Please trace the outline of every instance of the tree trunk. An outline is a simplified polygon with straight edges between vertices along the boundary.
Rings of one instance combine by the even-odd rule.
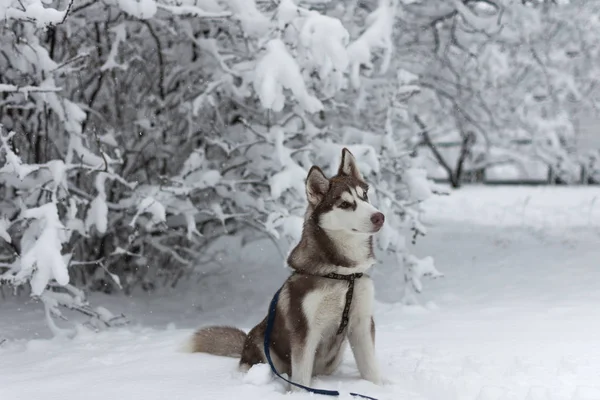
[[[460,180],[457,180],[454,173],[452,169],[443,157],[435,145],[430,138],[429,133],[426,126],[422,120],[416,115],[413,118],[415,122],[421,130],[421,134],[423,139],[423,143],[427,145],[431,150],[434,156],[438,162],[446,172],[452,188],[460,188]]]
[[[464,171],[464,164],[468,157],[472,146],[475,141],[475,135],[471,132],[467,132],[463,137],[461,144],[460,154],[456,166],[455,171],[454,182],[451,181],[453,187],[458,188],[461,186],[462,179]]]
[[[457,189],[461,187],[461,182],[462,184],[460,177],[459,177],[455,174],[450,174],[449,177],[450,184],[453,189]]]

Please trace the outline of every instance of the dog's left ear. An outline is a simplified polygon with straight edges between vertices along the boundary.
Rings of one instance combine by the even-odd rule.
[[[341,160],[340,165],[338,171],[338,175],[344,175],[351,176],[358,180],[363,181],[364,180],[359,170],[355,159],[353,155],[347,148],[343,148]]]

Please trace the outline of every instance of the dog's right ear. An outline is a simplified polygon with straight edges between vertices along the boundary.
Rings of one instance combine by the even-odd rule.
[[[306,181],[306,190],[307,198],[310,204],[315,205],[322,201],[329,188],[329,181],[326,177],[323,172],[320,168],[316,166],[312,166],[308,174]]]
[[[338,175],[344,175],[353,177],[360,181],[364,180],[358,168],[355,157],[353,155],[347,148],[342,148],[342,154],[340,164],[338,171]]]

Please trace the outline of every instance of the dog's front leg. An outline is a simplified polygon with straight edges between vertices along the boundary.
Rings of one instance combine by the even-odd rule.
[[[292,382],[305,386],[310,386],[313,370],[316,351],[319,343],[320,336],[315,331],[311,332],[309,331],[305,338],[295,338],[292,344],[291,351],[292,373]],[[292,391],[300,391],[304,390],[292,385]]]
[[[378,385],[382,383],[381,377],[377,361],[375,355],[374,336],[375,332],[374,327],[374,322],[371,316],[362,316],[350,324],[348,334],[349,341],[360,373],[362,378],[370,381]]]

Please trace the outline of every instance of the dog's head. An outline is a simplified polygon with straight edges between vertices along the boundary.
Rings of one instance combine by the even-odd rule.
[[[313,166],[309,172],[306,182],[306,192],[309,205],[310,217],[322,228],[329,231],[343,231],[354,234],[371,235],[377,232],[382,228],[385,219],[383,214],[369,203],[368,194],[369,186],[364,180],[357,166],[355,158],[349,150],[344,147],[337,175],[328,179],[319,167]]]

